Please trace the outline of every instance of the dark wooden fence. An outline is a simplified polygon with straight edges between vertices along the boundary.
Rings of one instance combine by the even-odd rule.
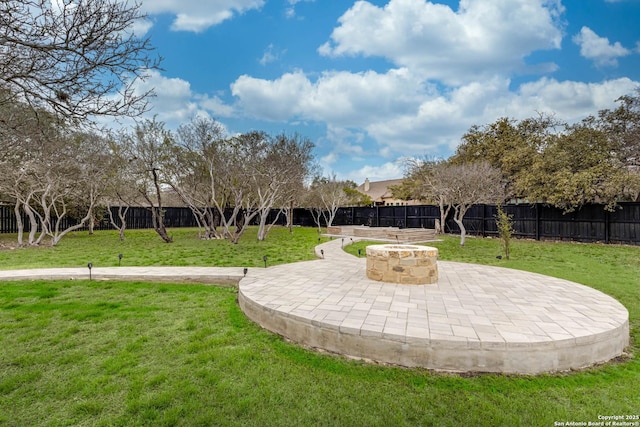
[[[513,236],[522,238],[592,242],[617,243],[640,245],[640,203],[621,203],[618,209],[613,212],[606,211],[603,205],[588,205],[579,210],[566,214],[560,209],[540,204],[505,205],[504,209],[513,219],[515,232]],[[394,226],[404,228],[434,228],[440,214],[437,206],[386,206],[365,208],[341,208],[334,222],[337,225],[345,225]],[[498,235],[495,218],[497,214],[497,207],[493,205],[474,205],[465,216],[464,223],[468,233],[485,237]],[[445,231],[451,233],[459,233],[459,227],[454,223],[452,212],[445,221]]]
[[[528,238],[539,240],[559,240],[591,242],[618,243],[640,245],[640,203],[623,203],[613,212],[606,211],[602,205],[588,205],[577,211],[565,214],[559,209],[539,204],[505,205],[504,210],[513,217],[515,233],[515,237]],[[344,225],[394,226],[404,228],[434,228],[436,222],[439,218],[439,209],[435,206],[413,206],[350,207],[339,209],[333,224]],[[497,236],[495,217],[497,212],[496,205],[475,205],[467,212],[464,222],[469,234],[483,236]],[[196,227],[197,223],[189,209],[176,207],[165,209],[165,222],[168,227]],[[126,219],[128,229],[151,228],[151,214],[146,208],[129,208]],[[0,206],[0,233],[15,233],[17,229],[13,208],[9,206]],[[307,209],[295,209],[293,219],[295,226],[315,226],[313,218]],[[98,213],[97,229],[111,229],[106,212]],[[445,231],[451,233],[459,233],[459,229],[450,215],[445,222]],[[284,225],[285,217],[281,214],[278,222]],[[70,217],[66,225],[73,223],[74,219]],[[25,217],[24,225],[28,228],[28,222]]]

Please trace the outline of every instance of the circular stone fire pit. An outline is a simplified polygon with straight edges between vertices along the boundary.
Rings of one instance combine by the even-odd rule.
[[[385,244],[387,245],[371,245],[366,248],[367,261],[366,266],[366,273],[368,278],[373,280],[392,283],[416,285],[427,284],[435,284],[438,280],[437,260],[438,254],[438,249],[433,247],[414,245]]]

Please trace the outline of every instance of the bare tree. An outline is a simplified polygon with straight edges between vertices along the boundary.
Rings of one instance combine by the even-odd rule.
[[[98,137],[94,135],[72,133],[54,123],[26,117],[35,121],[33,130],[28,134],[23,133],[16,136],[19,143],[11,154],[7,154],[0,163],[4,172],[0,181],[0,189],[14,201],[14,209],[18,223],[18,244],[23,245],[24,225],[21,220],[23,211],[29,219],[30,228],[28,240],[28,245],[39,245],[47,235],[51,238],[51,244],[56,245],[67,233],[84,227],[93,215],[94,208],[105,187],[105,180],[100,166],[106,154],[101,145],[96,143]]]
[[[164,167],[173,150],[173,138],[172,133],[164,129],[164,124],[155,120],[146,120],[136,126],[133,132],[123,132],[118,135],[118,154],[122,160],[128,162],[134,180],[131,184],[145,201],[147,209],[151,212],[153,227],[162,240],[168,243],[172,243],[172,239],[168,234],[164,223],[163,196],[163,189],[167,188],[164,172]]]
[[[13,203],[18,233],[18,245],[23,246],[24,226],[22,218],[23,206],[30,197],[29,181],[30,163],[34,161],[33,150],[28,148],[27,144],[37,147],[38,131],[34,131],[35,135],[30,136],[29,130],[37,130],[37,123],[29,123],[29,119],[17,120],[23,116],[18,104],[12,103],[5,105],[0,105],[0,118],[9,117],[9,121],[0,119],[0,194],[5,201]],[[37,221],[34,219],[37,229]]]
[[[506,192],[502,176],[499,170],[493,167],[486,162],[474,162],[456,165],[449,165],[443,170],[440,178],[442,186],[439,191],[444,194],[447,201],[453,207],[454,215],[454,220],[461,230],[460,245],[464,246],[466,239],[466,229],[463,222],[464,217],[469,208],[475,204],[500,202],[504,200]]]
[[[153,57],[149,39],[135,35],[134,26],[145,18],[140,9],[140,4],[116,0],[3,0],[0,6],[0,104],[15,100],[28,103],[36,111],[41,108],[56,112],[62,117],[72,119],[84,119],[97,115],[118,116],[136,116],[146,110],[146,98],[152,92],[138,92],[134,87],[137,80],[144,79],[149,69],[158,69],[160,57]]]
[[[301,186],[307,178],[312,168],[312,161],[313,157],[311,152],[313,145],[309,140],[298,135],[288,136],[283,133],[273,138],[268,138],[264,153],[259,162],[250,162],[252,173],[248,174],[257,196],[259,221],[258,240],[265,240],[268,233],[277,220],[279,216],[291,202],[295,190]],[[274,207],[279,207],[278,213],[268,225],[267,221],[268,217]]]
[[[224,233],[219,233],[217,228],[224,216],[224,209],[226,205],[223,195],[225,190],[221,188],[221,174],[226,173],[225,144],[225,131],[222,125],[213,119],[197,117],[190,122],[179,127],[177,133],[177,145],[174,151],[173,159],[168,162],[166,171],[170,185],[182,200],[191,210],[200,228],[205,232],[199,234],[202,239],[215,239],[224,237]]]
[[[269,195],[265,193],[261,196],[257,190],[257,187],[261,172],[261,166],[264,162],[268,137],[264,132],[253,131],[230,139],[228,143],[227,166],[223,187],[229,196],[229,205],[233,208],[229,221],[233,221],[236,229],[227,236],[232,243],[237,243],[242,235],[259,212],[260,207],[268,202]]]
[[[81,165],[78,181],[84,183],[84,197],[80,200],[93,201],[88,212],[90,218],[88,222],[88,226],[89,234],[93,234],[96,223],[104,205],[100,204],[103,200],[110,186],[110,182],[113,177],[111,165],[115,159],[111,152],[108,140],[104,135],[93,132],[79,132],[73,137],[75,141],[73,145],[81,157],[79,164]]]
[[[51,140],[46,141],[48,148],[39,171],[34,172],[41,176],[37,180],[42,190],[34,195],[37,202],[37,209],[43,232],[51,238],[51,244],[56,246],[67,233],[82,228],[93,220],[95,209],[107,186],[107,176],[103,167],[109,157],[108,150],[103,138],[98,134],[74,132],[69,134],[61,134],[58,142],[54,145]]]
[[[324,219],[327,226],[331,226],[339,208],[350,205],[353,200],[353,196],[344,189],[351,188],[356,185],[349,181],[339,181],[334,173],[329,177],[316,177],[311,184],[308,196],[305,203],[311,210],[318,227],[320,228],[320,217]]]
[[[127,223],[126,216],[131,206],[129,202],[125,199],[121,197],[120,193],[116,193],[119,202],[117,205],[117,209],[118,221],[115,220],[113,212],[113,208],[111,200],[106,202],[106,208],[110,223],[114,228],[118,230],[119,234],[119,239],[124,242],[125,238],[125,232],[127,228]]]
[[[13,200],[18,229],[18,244],[23,246],[24,226],[22,219],[22,212],[26,214],[29,220],[30,229],[28,239],[28,245],[39,245],[47,235],[51,235],[60,226],[60,222],[66,216],[73,197],[71,190],[75,191],[81,187],[80,183],[74,182],[74,187],[69,186],[70,182],[77,181],[79,177],[78,149],[72,148],[73,141],[62,126],[50,115],[42,111],[40,120],[36,120],[34,116],[28,113],[29,109],[19,103],[1,106],[3,111],[10,111],[13,115],[11,122],[3,122],[0,143],[3,153],[0,159],[0,191]],[[57,226],[52,226],[55,221]],[[56,244],[58,239],[53,239]]]
[[[442,160],[409,160],[406,166],[405,185],[397,191],[406,193],[406,197],[416,198],[438,204],[440,211],[440,231],[444,231],[445,221],[452,209],[454,213],[454,220],[461,230],[461,245],[465,245],[466,230],[462,219],[473,204],[502,202],[506,196],[506,187],[500,170],[491,166],[488,162],[473,162],[457,164]]]
[[[86,144],[69,136],[74,130],[66,126],[82,124],[96,116],[136,116],[146,110],[146,98],[153,93],[136,91],[135,82],[146,77],[149,70],[158,69],[160,58],[154,56],[148,39],[135,34],[134,27],[143,18],[139,4],[116,0],[5,0],[0,3],[0,147],[0,165],[3,169],[2,185],[10,189],[5,192],[14,202],[19,227],[18,240],[22,244],[23,228],[21,212],[25,212],[30,221],[29,244],[39,244],[45,235],[51,236],[54,245],[67,233],[93,219],[95,204],[102,190],[101,168],[103,161],[87,162],[97,153],[89,147],[100,147],[95,142]],[[67,218],[72,214],[83,219],[79,223],[65,229]],[[13,185],[5,186],[11,180]]]
[[[107,185],[102,202],[105,207],[111,224],[119,233],[119,237],[122,242],[125,238],[125,232],[127,228],[127,214],[131,206],[139,206],[144,204],[144,200],[139,193],[134,185],[130,184],[136,182],[135,170],[134,168],[135,164],[130,161],[116,137],[111,136],[107,141],[110,155],[102,166],[105,169]],[[116,208],[117,221],[114,215],[114,208]]]
[[[444,233],[446,219],[452,207],[449,200],[448,185],[447,179],[450,174],[447,168],[450,167],[446,161],[437,159],[427,160],[415,159],[411,159],[406,162],[406,167],[405,178],[403,183],[407,190],[406,198],[414,198],[423,200],[430,203],[435,203],[439,206],[440,218],[439,223],[436,227],[437,233]]]
[[[239,135],[232,138],[222,138],[222,130],[219,124],[208,119],[197,119],[191,123],[180,128],[178,138],[179,143],[173,152],[174,160],[166,171],[168,182],[180,197],[190,208],[200,224],[205,230],[204,238],[225,238],[236,244],[257,212],[254,207],[255,203],[248,176],[248,163],[254,161],[255,150],[250,147],[260,143],[262,133]],[[222,230],[217,230],[218,225]]]
[[[305,185],[304,181],[299,183],[295,183],[287,188],[285,194],[283,198],[283,212],[285,216],[286,221],[286,225],[290,233],[293,233],[293,228],[295,207],[302,203],[304,199],[304,195],[306,191]]]

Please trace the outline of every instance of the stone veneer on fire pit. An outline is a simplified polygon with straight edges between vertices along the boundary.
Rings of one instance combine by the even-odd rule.
[[[369,279],[390,283],[406,284],[411,285],[433,284],[438,281],[437,259],[438,255],[437,248],[427,246],[411,245],[385,244],[387,245],[371,245],[366,248],[367,261],[366,268],[366,274]]]

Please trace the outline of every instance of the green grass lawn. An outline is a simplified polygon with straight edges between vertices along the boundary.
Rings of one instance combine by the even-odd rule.
[[[640,306],[640,248],[634,247],[515,241],[510,262],[494,258],[501,252],[498,240],[470,238],[463,249],[453,237],[437,243],[441,259],[483,263],[535,271],[573,280],[595,287],[619,299],[629,309],[632,326],[632,358],[579,372],[532,377],[489,375],[460,376],[368,364],[304,350],[262,329],[247,320],[237,306],[235,290],[229,288],[125,282],[54,281],[10,282],[0,283],[0,425],[187,425],[296,426],[300,425],[389,426],[410,425],[553,426],[555,422],[598,422],[598,415],[640,415],[640,358],[638,353]],[[194,230],[174,230],[176,243],[169,245],[156,241],[151,231],[130,232],[126,242],[138,255],[126,255],[127,265],[162,265],[179,256],[186,265],[225,265],[259,259],[252,265],[261,266],[263,251],[270,245],[270,259],[281,252],[282,262],[313,257],[311,248],[318,241],[316,230],[295,229],[292,237],[283,229],[259,244],[250,234],[239,244],[240,254],[225,242],[197,242]],[[117,265],[117,252],[122,247],[115,233],[105,232],[90,236],[79,232],[52,249],[0,250],[1,268],[51,266],[74,265],[75,259],[87,255],[76,265],[85,265],[89,257],[97,265]],[[346,248],[356,253],[360,243]]]
[[[257,227],[250,227],[239,243],[234,245],[226,240],[202,240],[197,238],[197,229],[172,229],[168,232],[174,239],[174,243],[164,243],[153,230],[127,230],[125,240],[120,242],[117,231],[98,231],[91,236],[86,232],[71,233],[63,238],[56,247],[45,245],[35,248],[23,248],[0,250],[0,269],[36,268],[41,267],[76,267],[85,266],[91,261],[95,267],[117,266],[119,261],[118,255],[123,254],[121,266],[161,266],[165,265],[180,266],[236,266],[257,267],[264,266],[263,255],[267,256],[268,265],[273,265],[311,259],[315,257],[313,248],[319,241],[318,229],[294,227],[292,234],[286,227],[274,227],[266,240],[259,242],[257,238]],[[13,248],[17,240],[15,235],[0,235],[0,247]]]

